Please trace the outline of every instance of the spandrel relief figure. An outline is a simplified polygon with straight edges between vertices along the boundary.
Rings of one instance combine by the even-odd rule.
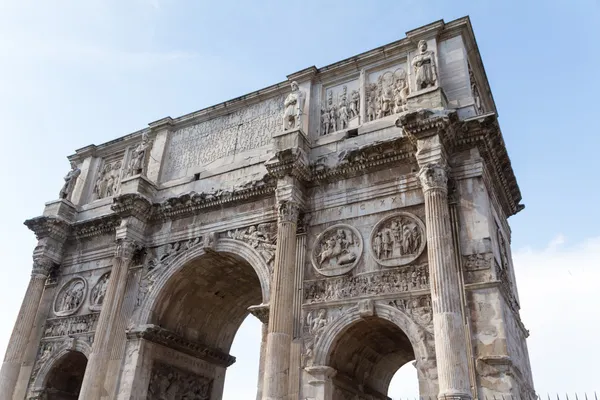
[[[90,309],[94,310],[101,308],[107,291],[108,283],[110,276],[110,271],[101,276],[97,283],[91,290],[90,295]]]
[[[344,225],[338,225],[329,228],[318,237],[313,250],[313,265],[318,272],[327,276],[339,275],[348,271],[356,265],[362,253],[362,240],[359,233],[354,228]]]
[[[297,82],[293,81],[291,84],[292,92],[285,98],[284,105],[285,109],[283,119],[283,124],[284,130],[295,129],[301,128],[301,122],[305,96],[303,92],[300,90]]]
[[[70,164],[71,165],[71,169],[68,173],[64,178],[65,182],[59,193],[59,199],[69,199],[72,193],[75,186],[77,180],[81,172],[77,165],[73,160]]]
[[[150,141],[146,132],[142,134],[141,142],[136,146],[132,152],[131,157],[127,171],[127,177],[143,174],[145,165],[146,157],[150,147]]]
[[[253,225],[245,229],[237,229],[234,231],[229,231],[226,235],[230,238],[243,241],[247,243],[258,252],[268,265],[274,261],[276,246],[276,229],[274,224],[270,223],[262,223],[264,224]]]
[[[418,42],[418,49],[419,53],[413,58],[412,63],[414,69],[417,91],[431,87],[435,87],[437,83],[437,76],[434,53],[433,51],[428,50],[428,46],[426,41],[422,40]]]
[[[405,213],[400,213],[395,216],[385,218],[377,224],[372,234],[371,245],[372,253],[377,262],[383,265],[390,266],[404,265],[413,261],[422,253],[425,245],[425,231],[423,223],[416,217],[411,214]]]

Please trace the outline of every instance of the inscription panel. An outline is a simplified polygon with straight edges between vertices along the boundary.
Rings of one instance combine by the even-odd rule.
[[[281,117],[283,113],[283,95],[273,98],[204,122],[177,130],[171,134],[165,157],[163,174],[161,178],[162,182],[184,177],[189,169],[201,167],[224,157],[230,156],[267,145],[271,142],[272,135],[281,129]]]

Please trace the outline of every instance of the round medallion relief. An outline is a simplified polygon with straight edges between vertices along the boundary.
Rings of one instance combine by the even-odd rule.
[[[370,250],[377,263],[383,266],[392,267],[409,264],[420,256],[424,249],[426,244],[426,233],[425,226],[421,220],[415,215],[405,212],[399,212],[384,218],[376,224],[371,234],[370,243]]]
[[[62,286],[55,299],[54,306],[54,313],[58,316],[64,316],[71,315],[77,312],[81,306],[84,300],[87,288],[87,283],[82,277],[77,277],[72,279]]]
[[[343,274],[353,269],[358,263],[362,255],[363,249],[363,244],[361,236],[357,229],[348,225],[339,224],[330,227],[317,236],[315,242],[311,257],[312,264],[316,271],[325,276],[335,276]]]

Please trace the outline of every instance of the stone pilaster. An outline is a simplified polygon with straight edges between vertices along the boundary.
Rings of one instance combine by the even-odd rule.
[[[281,400],[287,398],[288,392],[289,369],[290,361],[290,351],[293,333],[293,314],[289,311],[293,308],[296,249],[296,233],[299,210],[298,204],[292,201],[284,200],[278,203],[278,221],[277,244],[273,277],[271,287],[269,322],[267,338],[265,367],[263,387],[263,400]]]
[[[419,176],[425,198],[425,211],[427,227],[427,241],[433,314],[433,318],[439,388],[438,398],[443,399],[470,399],[471,395],[465,335],[465,328],[461,308],[460,286],[452,239],[449,210],[447,197],[448,193],[447,184],[447,167],[440,158],[437,163],[429,163],[421,166]]]
[[[104,303],[98,321],[91,353],[88,361],[80,393],[79,400],[95,400],[108,395],[104,387],[104,383],[108,366],[108,363],[113,346],[116,326],[118,323],[126,287],[129,265],[138,246],[133,240],[121,239],[117,244],[111,275],[108,284]]]
[[[3,395],[2,399],[10,399],[14,390],[21,365],[21,361],[26,349],[31,331],[34,325],[35,318],[44,289],[45,282],[54,264],[49,258],[42,258],[34,261],[33,269],[27,289],[14,327],[11,336],[0,372],[0,393]]]

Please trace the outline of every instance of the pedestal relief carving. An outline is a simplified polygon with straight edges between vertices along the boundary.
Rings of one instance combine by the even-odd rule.
[[[104,299],[108,285],[108,281],[110,277],[110,272],[107,272],[100,277],[90,292],[89,309],[93,311],[97,311],[101,309]]]
[[[227,232],[227,237],[237,240],[240,240],[248,244],[257,251],[269,266],[271,268],[275,256],[277,236],[277,228],[276,223],[262,223],[264,224],[253,225],[247,228],[232,230]]]
[[[418,44],[419,53],[413,58],[412,63],[414,70],[417,90],[421,90],[437,86],[437,75],[435,59],[433,51],[428,50],[428,43],[422,39]]]
[[[318,236],[315,242],[311,257],[313,266],[320,274],[327,276],[334,276],[343,274],[353,269],[358,263],[362,255],[363,249],[363,243],[359,232],[355,228],[348,225],[340,224],[329,227]]]
[[[291,84],[292,92],[285,98],[284,103],[283,128],[285,130],[302,128],[302,119],[305,97],[304,92],[300,90],[297,82],[293,81]]]
[[[375,82],[369,83],[366,89],[367,103],[367,120],[371,121],[391,115],[406,111],[407,98],[410,92],[408,82],[406,70],[403,68],[398,68],[393,71],[389,70],[382,73],[372,75],[378,75]]]
[[[371,253],[378,264],[389,267],[405,265],[411,263],[421,255],[425,247],[426,241],[425,227],[422,221],[416,216],[412,214],[404,212],[399,212],[383,219],[375,226],[371,234],[370,245]]]
[[[94,191],[95,199],[100,199],[117,195],[119,192],[121,180],[122,161],[118,161],[111,164],[105,164],[100,170],[95,184]]]
[[[427,263],[426,264],[411,265],[400,268],[371,273],[327,279],[309,281],[305,281],[304,286],[304,297],[305,303],[315,303],[339,300],[364,296],[372,296],[406,292],[413,290],[429,289],[429,275]]]
[[[210,399],[212,384],[212,379],[194,374],[166,364],[155,362],[153,366],[152,373],[148,389],[148,400],[172,400],[182,399],[206,400]]]
[[[87,284],[85,280],[79,277],[77,277],[67,282],[59,291],[55,299],[54,306],[54,313],[58,316],[64,316],[71,315],[77,312],[83,303],[87,288]]]

